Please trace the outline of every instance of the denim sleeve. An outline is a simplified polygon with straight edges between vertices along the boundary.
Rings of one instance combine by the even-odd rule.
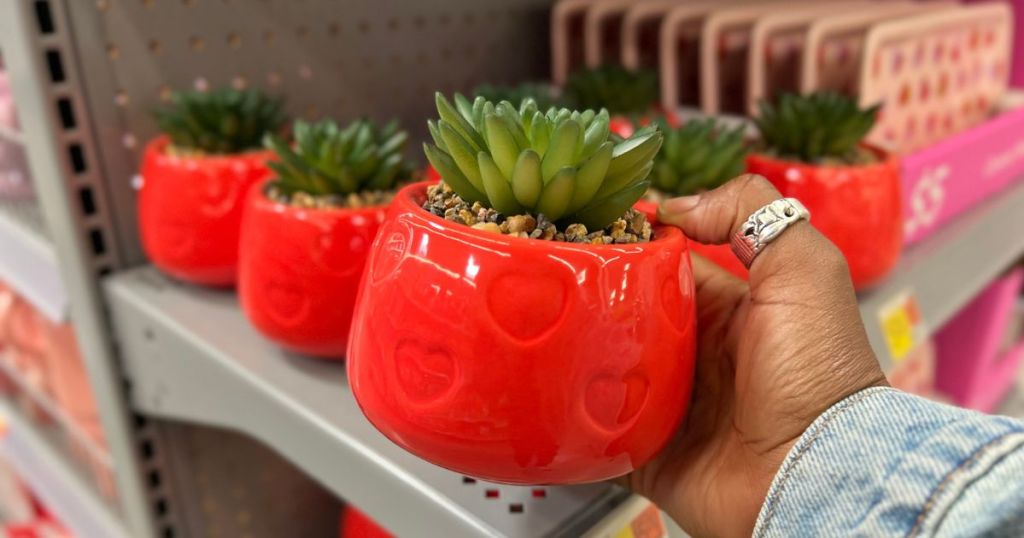
[[[812,424],[792,449],[774,479],[755,526],[754,536],[1024,536],[1024,423],[1005,417],[995,417],[944,405],[888,388],[871,388],[858,393],[833,406]]]

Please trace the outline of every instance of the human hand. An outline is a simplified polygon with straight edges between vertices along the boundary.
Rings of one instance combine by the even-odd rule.
[[[630,488],[652,500],[693,536],[749,536],[773,478],[791,447],[819,415],[838,401],[865,388],[887,384],[867,339],[845,261],[837,249],[808,223],[801,221],[791,226],[763,250],[750,267],[749,285],[704,259],[693,255],[693,267],[697,290],[698,344],[693,402],[684,425],[657,458],[623,479]],[[761,176],[745,175],[707,193],[665,201],[658,213],[661,221],[680,227],[688,237],[704,243],[725,244],[751,213],[782,196]]]

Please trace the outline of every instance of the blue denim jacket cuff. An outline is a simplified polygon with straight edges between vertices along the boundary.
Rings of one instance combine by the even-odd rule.
[[[1021,423],[935,403],[891,388],[870,388],[853,395],[834,405],[812,424],[793,447],[773,481],[755,527],[754,536],[829,535],[909,535],[926,532],[964,487],[1007,452],[1020,445],[1021,434],[1012,436],[1017,442],[1008,443],[1008,435],[1022,431]]]

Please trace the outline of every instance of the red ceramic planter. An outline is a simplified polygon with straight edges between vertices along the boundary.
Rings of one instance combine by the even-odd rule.
[[[138,217],[142,244],[150,260],[163,271],[182,280],[213,286],[232,286],[236,279],[239,233],[245,194],[253,184],[269,175],[265,162],[274,155],[267,151],[256,151],[238,155],[185,158],[170,156],[165,151],[169,143],[168,137],[161,136],[149,143],[145,151],[142,168],[143,183],[138,196]]]
[[[445,221],[421,209],[427,183],[417,183],[400,191],[374,244],[357,302],[348,358],[349,380],[356,399],[369,420],[391,440],[426,460],[461,473],[499,482],[522,484],[595,482],[631,472],[654,456],[674,432],[687,409],[692,381],[695,339],[694,291],[685,238],[677,228],[655,227],[656,240],[646,244],[594,246],[510,238]]]
[[[880,281],[896,263],[901,250],[903,229],[899,163],[897,159],[888,157],[875,164],[858,166],[817,166],[798,162],[784,161],[754,153],[747,158],[747,171],[767,177],[784,196],[798,198],[811,212],[811,223],[837,246],[845,254],[855,288],[862,289]]]
[[[717,245],[700,243],[691,239],[688,243],[689,250],[707,259],[739,278],[747,280],[749,276],[748,271],[732,252],[728,244]],[[651,221],[656,221],[658,208],[655,203],[642,199],[635,204],[634,208],[645,213]]]
[[[380,526],[373,520],[351,505],[347,505],[343,510],[339,530],[339,538],[393,538],[394,536]]]
[[[256,328],[267,337],[287,349],[303,354],[328,358],[342,358],[346,350],[354,303],[366,259],[376,232],[386,213],[386,207],[359,209],[303,209],[272,201],[265,196],[265,181],[251,188],[246,204],[241,234],[238,291],[243,310]]]

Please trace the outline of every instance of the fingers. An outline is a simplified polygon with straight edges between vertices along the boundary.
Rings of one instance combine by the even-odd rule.
[[[702,243],[720,244],[729,242],[731,236],[753,212],[770,202],[781,198],[781,194],[763,177],[747,173],[716,189],[693,196],[669,199],[660,206],[658,216],[661,221],[681,228],[686,235]],[[766,280],[800,283],[813,287],[815,283],[832,286],[846,282],[842,287],[852,290],[844,258],[832,244],[806,222],[796,222],[764,249],[755,259],[750,268],[750,290],[755,296]]]

